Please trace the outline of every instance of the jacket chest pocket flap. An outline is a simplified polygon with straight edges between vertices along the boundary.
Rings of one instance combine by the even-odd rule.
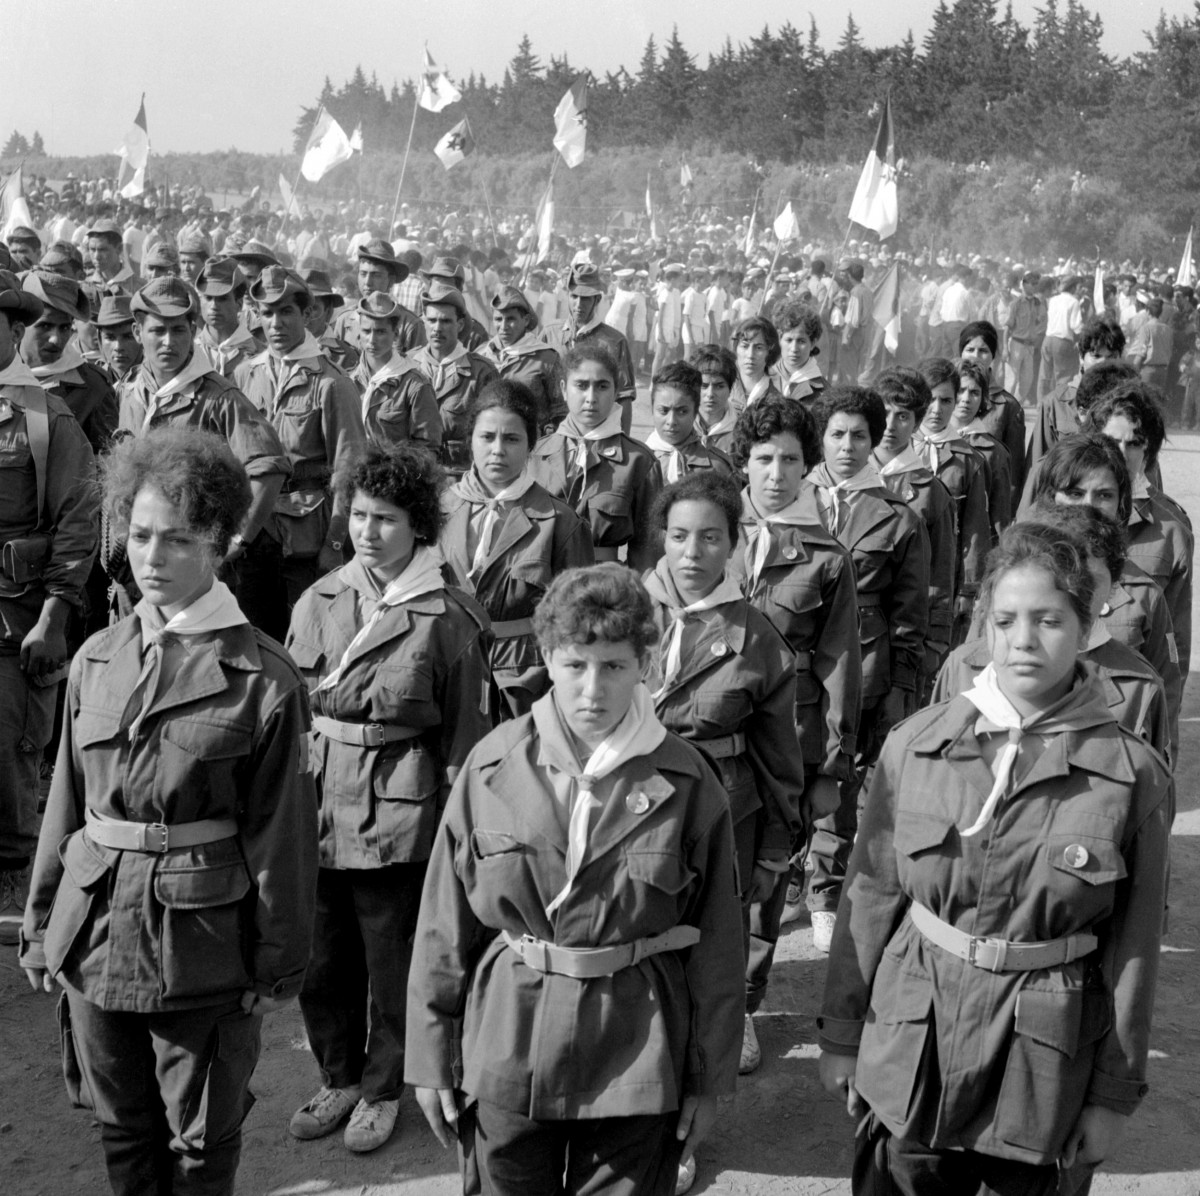
[[[673,852],[631,849],[625,852],[626,867],[630,878],[667,894],[674,895],[680,892],[691,882],[693,875],[679,855]]]
[[[191,755],[203,760],[218,760],[235,758],[249,755],[252,741],[252,729],[235,724],[217,721],[190,718],[167,720],[162,727],[162,737]]]
[[[1118,845],[1110,840],[1083,835],[1060,834],[1049,837],[1046,846],[1047,861],[1057,873],[1072,877],[1090,886],[1113,884],[1127,875],[1127,869]]]
[[[897,851],[910,857],[916,857],[922,853],[943,846],[955,831],[954,823],[943,817],[921,813],[901,808],[897,811],[893,837],[893,841]]]
[[[609,492],[596,494],[587,500],[589,516],[598,541],[603,536],[631,536],[633,532],[632,503],[625,495]]]

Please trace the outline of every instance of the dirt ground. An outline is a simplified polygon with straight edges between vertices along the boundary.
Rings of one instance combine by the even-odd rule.
[[[849,1193],[852,1123],[818,1085],[814,1025],[826,963],[811,947],[811,930],[805,918],[786,929],[768,997],[756,1020],[764,1061],[760,1070],[746,1079],[720,1125],[700,1152],[697,1193],[773,1196]],[[1172,838],[1172,926],[1163,946],[1150,1075],[1151,1090],[1118,1152],[1093,1185],[1098,1196],[1120,1193],[1195,1196],[1200,1192],[1200,751],[1200,690],[1193,675],[1183,709],[1181,765],[1177,773],[1179,813]],[[287,1135],[288,1117],[319,1085],[295,1007],[266,1019],[262,1059],[252,1085],[258,1103],[247,1120],[238,1195],[249,1196],[448,1196],[459,1191],[453,1157],[432,1139],[410,1094],[402,1103],[402,1126],[388,1145],[369,1157],[349,1155],[337,1134],[320,1142],[298,1143]],[[86,1114],[69,1108],[62,1087],[53,999],[31,993],[11,953],[5,952],[0,970],[0,1191],[28,1196],[106,1193],[97,1127]],[[1180,434],[1163,458],[1166,488],[1194,514],[1200,517],[1200,436]]]

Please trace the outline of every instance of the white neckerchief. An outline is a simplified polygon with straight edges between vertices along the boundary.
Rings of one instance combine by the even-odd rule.
[[[547,915],[553,913],[568,897],[587,853],[590,815],[601,803],[594,793],[595,784],[629,760],[649,754],[660,746],[666,735],[666,730],[657,717],[649,693],[643,683],[635,687],[630,708],[622,720],[594,750],[579,773],[571,773],[576,790],[569,817],[565,884],[546,908]],[[541,736],[559,738],[570,744],[571,736],[552,692],[535,702],[532,709],[534,722]]]
[[[698,423],[701,429],[701,441],[707,446],[710,440],[734,429],[737,421],[737,413],[730,403],[720,419],[714,424],[709,426],[704,423],[703,419],[698,416]]]
[[[276,382],[273,406],[277,404],[284,388],[294,372],[295,366],[303,362],[322,358],[322,351],[318,342],[311,332],[306,329],[303,340],[291,350],[281,356],[277,356],[273,351],[268,350],[268,360]]]
[[[689,616],[734,602],[743,601],[744,597],[737,582],[724,573],[718,583],[708,595],[689,604],[685,604],[671,575],[665,557],[660,559],[653,573],[646,578],[646,585],[651,597],[661,602],[667,607],[670,623],[661,640],[659,656],[662,661],[662,684],[652,695],[656,702],[660,699],[679,676],[682,663],[682,643],[685,624]],[[661,650],[665,641],[666,651]]]
[[[938,432],[930,432],[920,431],[915,435],[914,440],[918,445],[930,470],[936,475],[943,459],[942,452],[943,447],[961,438],[959,430],[948,424],[947,427]]]
[[[876,463],[879,477],[885,479],[906,473],[919,471],[927,468],[926,462],[910,443],[907,448],[885,463],[880,464],[874,452],[871,459]]]
[[[40,387],[41,383],[37,377],[18,354],[15,354],[7,366],[0,370],[0,386],[11,386],[15,387],[28,386]]]
[[[824,377],[816,358],[811,357],[804,365],[792,373],[786,381],[785,394],[794,386]]]
[[[393,352],[387,362],[380,368],[370,375],[362,396],[361,403],[362,417],[365,423],[369,412],[370,404],[376,390],[390,379],[402,376],[409,369],[409,364],[400,356]],[[367,365],[365,353],[362,359],[363,366]]]
[[[699,439],[694,430],[682,445],[674,445],[667,442],[660,436],[657,430],[653,430],[644,442],[663,463],[664,480],[669,484],[679,480],[687,474],[686,459],[682,450],[690,445],[699,443]]]
[[[453,488],[457,494],[473,506],[482,506],[485,511],[468,577],[474,579],[483,571],[490,550],[493,537],[502,517],[505,507],[516,503],[535,483],[535,479],[525,470],[505,488],[494,495],[490,493],[479,479],[474,465]]]
[[[433,357],[426,345],[415,351],[414,355],[422,365],[422,371],[426,372],[435,389],[440,390],[447,384],[454,386],[457,382],[459,372],[458,363],[469,355],[463,344],[458,343],[453,351],[440,361]]]
[[[866,490],[878,488],[882,485],[879,473],[871,459],[853,478],[835,481],[827,465],[823,463],[807,476],[818,487],[830,519],[830,530],[836,535],[849,509],[852,494]]]
[[[749,409],[756,401],[767,393],[772,383],[770,373],[768,372],[754,384],[753,388],[747,393],[745,403],[745,409]]]
[[[1150,498],[1152,494],[1150,485],[1144,471],[1140,471],[1131,481],[1132,491],[1132,499],[1139,500]]]
[[[249,621],[239,607],[232,593],[223,582],[214,579],[211,588],[184,609],[165,621],[160,610],[142,598],[135,607],[135,614],[139,617],[143,659],[142,669],[121,718],[121,727],[126,727],[132,739],[154,702],[161,672],[164,643],[175,637],[207,634],[213,631],[237,626],[248,625]]]
[[[531,332],[527,332],[518,341],[509,346],[502,345],[498,339],[492,342],[493,350],[500,364],[506,365],[521,356],[536,352],[546,348],[545,343],[540,341]]]
[[[180,372],[150,395],[142,425],[143,432],[149,428],[157,411],[159,401],[181,392],[200,379],[211,370],[212,363],[201,349],[193,352],[192,356]],[[153,378],[147,366],[146,377]]]
[[[1106,621],[1100,617],[1093,621],[1089,634],[1088,642],[1085,651],[1089,652],[1112,640]]]
[[[441,571],[444,561],[440,550],[434,546],[422,545],[417,547],[411,560],[404,570],[392,580],[378,597],[376,607],[353,638],[343,653],[336,667],[316,687],[316,692],[334,688],[340,680],[356,648],[364,642],[381,618],[393,607],[425,594],[442,591],[445,587]],[[359,576],[365,576],[366,570],[356,561],[352,561],[338,572],[343,575],[351,569]]]
[[[605,322],[597,316],[584,326],[572,330],[568,326],[567,339],[568,347],[573,347],[576,341],[602,325]],[[599,311],[599,303],[596,310]]]
[[[39,381],[48,381],[60,375],[73,371],[85,363],[85,358],[73,340],[65,348],[58,360],[54,363],[32,367],[32,371]]]
[[[197,338],[198,347],[203,344],[213,362],[213,368],[218,372],[222,372],[231,359],[243,348],[252,349],[257,353],[258,343],[239,318],[234,331],[226,338],[218,342],[216,336],[210,327],[205,326],[202,336]]]
[[[747,535],[745,556],[748,561],[747,572],[749,581],[748,592],[752,594],[770,553],[772,525],[789,526],[805,526],[810,520],[803,514],[799,498],[778,512],[762,514],[753,502],[748,487],[743,492],[742,520],[753,519],[756,524],[755,530]]]
[[[559,425],[557,431],[574,446],[574,459],[568,472],[572,478],[576,473],[585,476],[590,459],[589,444],[621,434],[621,415],[618,406],[614,405],[613,409],[601,424],[587,430],[577,423],[572,415],[568,414]]]

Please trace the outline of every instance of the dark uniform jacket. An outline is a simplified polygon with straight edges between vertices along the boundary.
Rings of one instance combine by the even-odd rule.
[[[636,398],[636,376],[628,342],[622,333],[599,320],[577,333],[569,323],[550,325],[543,333],[544,340],[564,356],[574,345],[595,343],[607,350],[617,364],[617,396],[619,401],[632,403]]]
[[[488,341],[478,350],[480,356],[491,362],[497,369],[501,378],[521,383],[529,388],[537,401],[538,425],[543,431],[557,426],[568,412],[561,391],[561,360],[557,352],[529,334],[514,346],[503,347],[496,338]]]
[[[426,347],[421,347],[409,353],[407,358],[430,382],[441,418],[442,428],[441,454],[443,463],[456,475],[461,475],[472,463],[467,427],[469,409],[476,395],[489,383],[498,377],[495,366],[489,361],[469,351],[454,362],[452,368],[439,385],[434,383],[435,372],[433,360]]]
[[[117,401],[113,385],[102,369],[88,362],[84,362],[70,370],[42,379],[43,389],[63,402],[72,412],[88,440],[94,453],[99,454],[108,448],[117,423]]]
[[[441,445],[443,431],[436,398],[429,382],[411,361],[400,362],[403,371],[372,386],[370,369],[363,357],[349,374],[363,398],[362,407],[363,421],[368,439],[382,447],[405,442],[423,445],[436,453]]]
[[[402,307],[399,311],[399,323],[395,340],[395,349],[399,354],[404,355],[428,342],[423,321],[416,315]],[[332,328],[334,336],[344,341],[352,348],[361,352],[363,347],[358,315],[354,306],[348,306],[335,318]]]

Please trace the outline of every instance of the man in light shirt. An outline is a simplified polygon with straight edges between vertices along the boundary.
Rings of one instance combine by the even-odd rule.
[[[974,318],[974,306],[969,287],[973,274],[972,268],[960,263],[953,268],[950,282],[941,297],[939,310],[940,322],[940,356],[952,358],[957,356],[959,335],[965,325]]]
[[[1047,308],[1046,333],[1042,348],[1041,394],[1046,394],[1075,375],[1080,367],[1075,341],[1083,327],[1082,304],[1077,294],[1080,284],[1079,276],[1069,275],[1061,281],[1059,292],[1050,299]]]

